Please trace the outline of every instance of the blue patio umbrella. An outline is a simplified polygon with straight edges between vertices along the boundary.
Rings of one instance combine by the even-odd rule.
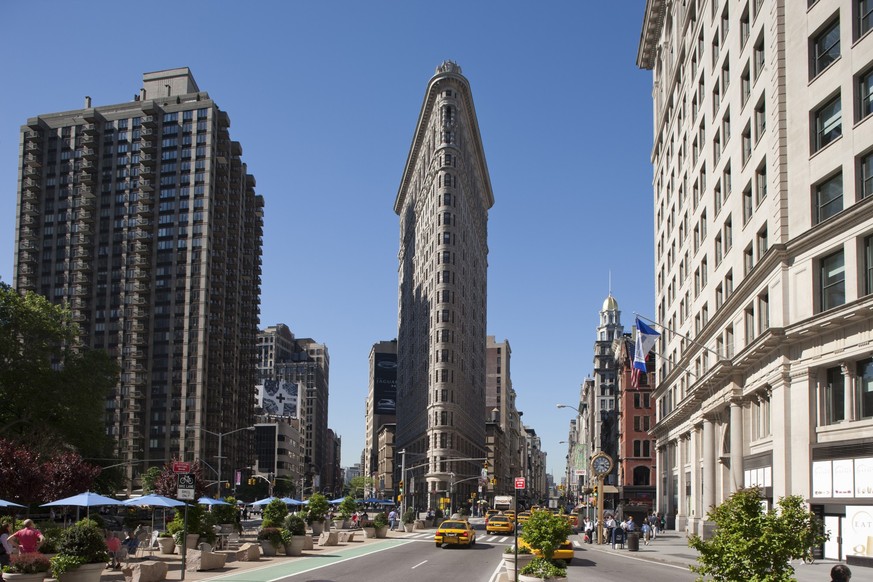
[[[122,503],[126,506],[140,506],[161,507],[165,509],[169,507],[179,507],[187,505],[182,501],[156,494],[150,494],[139,497],[126,500]],[[155,530],[155,513],[153,510],[152,517],[152,529]],[[164,512],[164,517],[166,516],[166,512]]]
[[[346,498],[342,497],[341,498],[337,498],[332,500],[329,500],[328,503],[332,505],[341,503]]]
[[[269,504],[269,503],[278,498],[274,497],[268,497],[254,502],[250,505],[255,506],[261,506]]]
[[[70,497],[54,501],[41,505],[41,507],[56,506],[74,506],[87,508],[86,515],[89,515],[91,507],[110,505],[122,505],[122,502],[118,500],[87,491]]]
[[[202,497],[197,500],[198,504],[211,506],[218,505],[232,505],[225,501],[220,499],[216,499],[208,497]]]
[[[12,502],[6,500],[0,499],[0,507],[24,507],[23,505]]]
[[[287,505],[303,505],[302,501],[287,497],[284,497],[280,499]]]
[[[126,500],[121,503],[128,506],[145,506],[168,507],[178,507],[183,506],[186,504],[182,501],[155,494],[150,494],[139,497]]]

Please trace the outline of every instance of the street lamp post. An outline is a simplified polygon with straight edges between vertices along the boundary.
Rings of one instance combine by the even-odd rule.
[[[255,430],[255,426],[249,426],[222,433],[211,431],[200,427],[201,431],[214,436],[218,437],[218,457],[217,472],[218,476],[216,498],[220,497],[221,491],[221,486],[223,481],[222,474],[222,459],[223,461],[222,451],[223,437],[242,431],[251,431]],[[190,427],[189,430],[193,430],[196,427]]]

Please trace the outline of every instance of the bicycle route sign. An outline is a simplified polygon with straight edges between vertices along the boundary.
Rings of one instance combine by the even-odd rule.
[[[195,478],[193,473],[179,473],[177,476],[177,499],[182,500],[193,500],[195,497]]]

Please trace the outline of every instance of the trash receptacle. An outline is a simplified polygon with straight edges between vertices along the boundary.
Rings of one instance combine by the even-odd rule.
[[[635,532],[630,532],[627,536],[627,547],[628,551],[639,551],[639,533]]]

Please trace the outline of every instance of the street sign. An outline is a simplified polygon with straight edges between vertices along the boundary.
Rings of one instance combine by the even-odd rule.
[[[182,500],[195,500],[195,476],[191,473],[179,473],[177,476],[177,499]]]
[[[527,488],[526,487],[526,481],[524,477],[516,477],[514,480],[514,485],[516,490],[523,489]]]
[[[172,465],[172,469],[174,473],[178,474],[185,473],[191,473],[191,462],[183,462],[175,461]]]

